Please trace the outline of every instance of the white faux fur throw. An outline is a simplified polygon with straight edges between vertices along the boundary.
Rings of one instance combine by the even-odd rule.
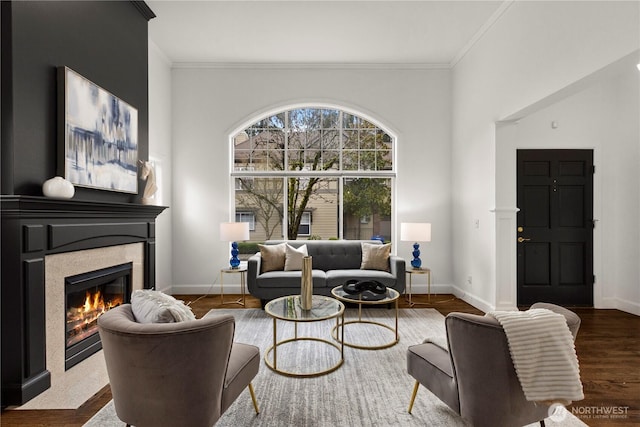
[[[563,315],[547,309],[532,309],[525,311],[494,311],[486,314],[495,318],[504,328],[514,366],[527,401],[576,401],[584,399],[582,384],[580,378],[579,367],[572,334]]]

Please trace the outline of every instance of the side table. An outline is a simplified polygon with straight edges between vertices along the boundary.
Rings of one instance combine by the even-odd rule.
[[[431,290],[430,292],[431,282],[431,270],[428,268],[421,268],[419,269],[411,268],[406,270],[406,274],[407,274],[409,278],[408,293],[408,299],[405,291],[405,300],[409,303],[410,307],[419,304],[430,304],[430,298]],[[423,274],[427,274],[428,294],[428,303],[416,303],[412,301],[412,278],[414,274],[416,275]]]
[[[238,304],[245,307],[245,286],[247,267],[231,268],[227,267],[220,270],[220,290],[221,304],[225,304],[224,299],[224,293],[223,276],[226,274],[240,274],[241,298],[235,301],[227,302],[233,304]]]

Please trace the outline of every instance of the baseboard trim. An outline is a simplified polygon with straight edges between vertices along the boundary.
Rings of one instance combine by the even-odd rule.
[[[454,295],[459,298],[478,309],[486,313],[487,312],[495,310],[494,306],[483,300],[475,295],[470,293],[455,286],[452,286]]]
[[[187,295],[199,295],[210,294],[219,295],[221,289],[220,284],[196,284],[192,285],[175,285],[157,290],[170,294]],[[452,285],[440,284],[431,284],[431,294],[453,294],[454,288]],[[227,284],[224,284],[224,294],[241,294],[241,288],[239,283],[231,283]],[[421,294],[428,295],[428,284],[412,284],[412,294]],[[248,295],[248,289],[244,290]]]
[[[610,308],[617,309],[640,317],[640,304],[615,297],[610,298],[603,298],[602,303],[602,308]]]

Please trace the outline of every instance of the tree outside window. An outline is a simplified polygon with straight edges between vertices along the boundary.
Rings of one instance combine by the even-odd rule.
[[[259,120],[238,134],[244,137],[234,139],[234,171],[236,211],[244,210],[254,212],[257,232],[252,234],[252,239],[263,240],[274,238],[293,239],[310,236],[313,219],[313,237],[360,239],[380,235],[390,239],[391,198],[394,172],[393,161],[393,138],[383,130],[365,119],[338,109],[309,107],[288,110]],[[371,218],[367,224],[360,221],[362,217]]]

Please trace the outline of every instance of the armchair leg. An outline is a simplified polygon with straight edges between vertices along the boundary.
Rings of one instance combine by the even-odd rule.
[[[544,420],[540,420],[540,425],[541,427],[545,427],[545,423]]]
[[[415,398],[416,398],[420,383],[417,381],[416,381],[414,386],[410,402],[408,409],[408,412],[410,415],[414,404]]]
[[[249,383],[248,387],[252,400],[253,404],[256,414],[259,414],[259,410],[253,387],[251,383]]]

